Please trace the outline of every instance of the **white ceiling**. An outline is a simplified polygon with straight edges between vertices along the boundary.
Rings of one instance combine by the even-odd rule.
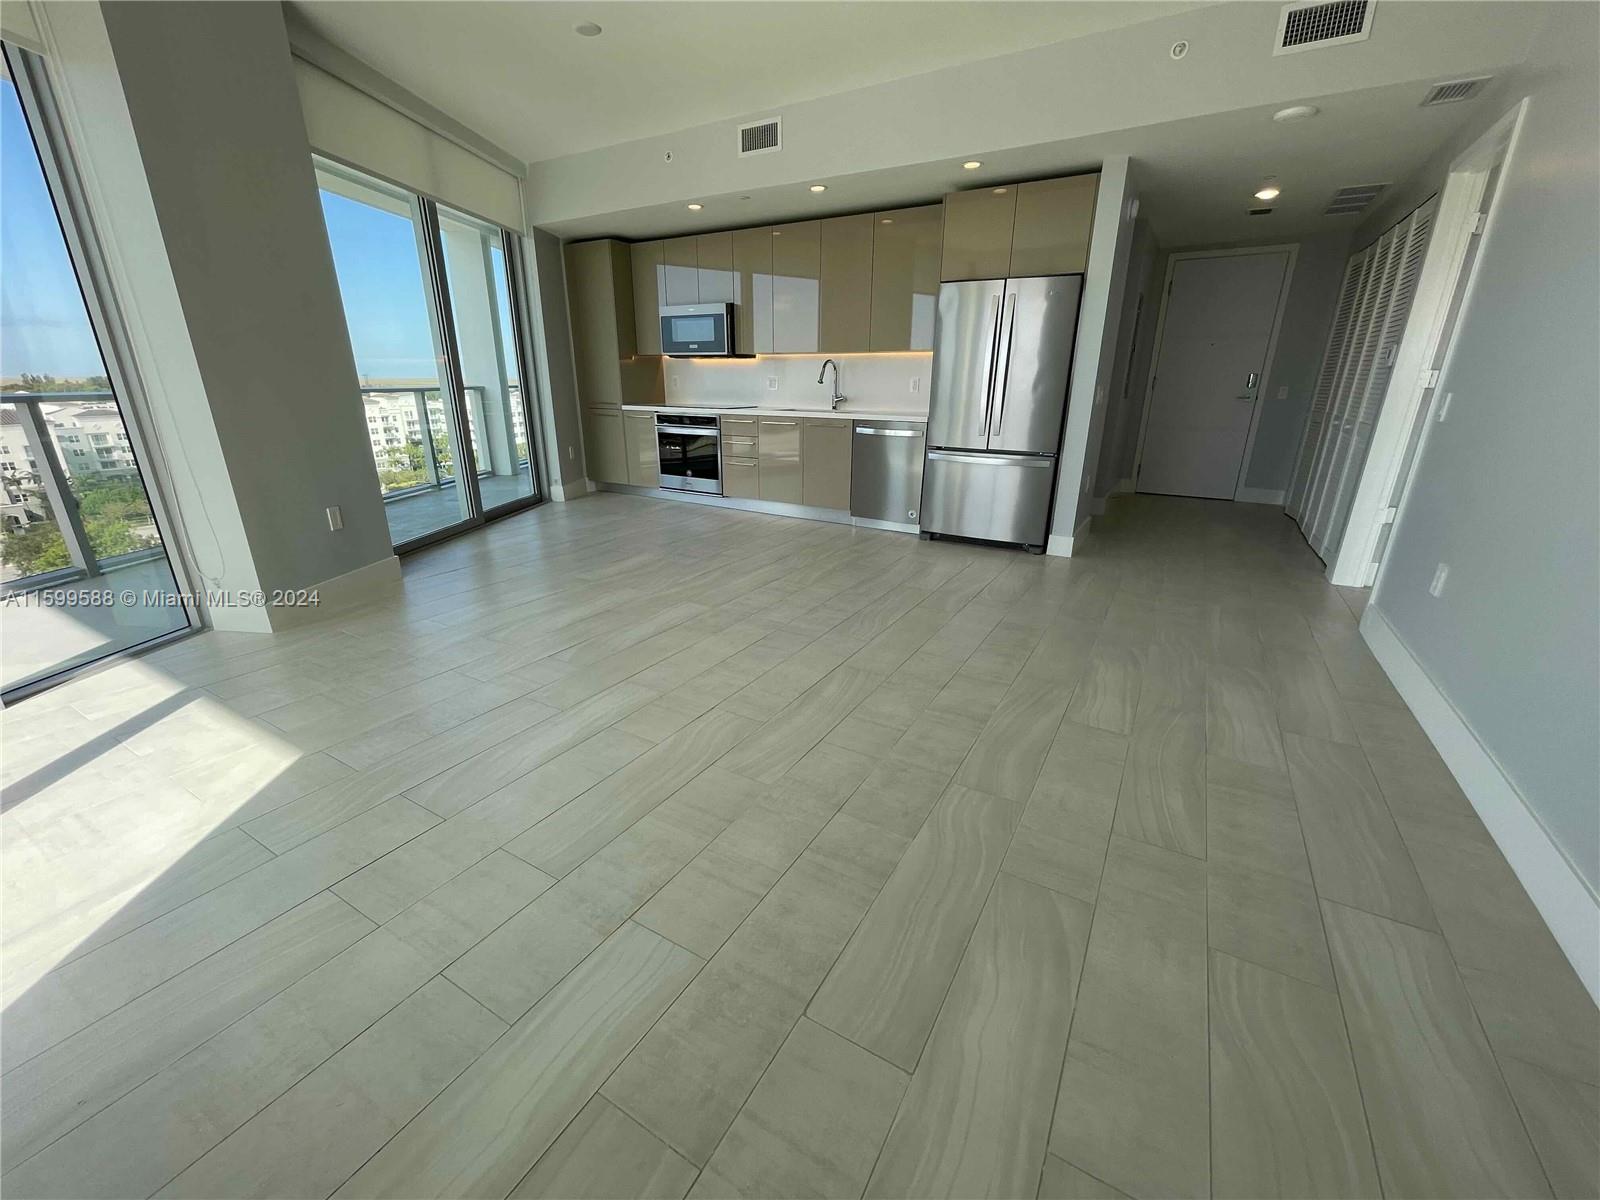
[[[1173,0],[1076,0],[1071,3],[998,0],[766,0],[760,3],[707,0],[509,3],[479,0],[430,3],[407,0],[289,0],[310,28],[527,163],[616,144],[1164,17],[1201,5]],[[600,37],[579,37],[573,27],[588,20],[604,27]]]

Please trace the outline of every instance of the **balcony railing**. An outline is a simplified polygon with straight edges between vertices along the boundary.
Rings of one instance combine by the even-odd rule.
[[[456,448],[451,435],[452,425],[441,388],[420,386],[362,386],[361,391],[368,418],[369,439],[380,478],[383,498],[386,504],[453,486],[456,481]],[[480,481],[494,474],[483,465],[488,461],[480,437],[487,391],[482,385],[466,385],[472,456]],[[522,471],[528,467],[526,431],[522,430],[517,465]],[[511,384],[508,397],[520,412],[519,386]],[[399,435],[403,440],[397,446],[382,439]],[[393,403],[386,405],[373,403],[386,398]]]
[[[161,557],[164,551],[130,450],[125,463],[106,464],[101,456],[77,461],[78,473],[64,467],[54,430],[75,428],[64,421],[91,412],[120,418],[113,393],[107,390],[0,393],[0,410],[16,418],[5,423],[5,448],[13,465],[3,474],[4,554],[0,564],[0,592],[30,591],[57,586]],[[13,430],[21,433],[21,446],[10,436]]]

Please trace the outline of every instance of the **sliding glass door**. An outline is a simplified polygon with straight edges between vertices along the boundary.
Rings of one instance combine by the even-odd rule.
[[[74,178],[54,136],[41,60],[7,45],[0,81],[0,693],[6,701],[21,697],[90,662],[188,630],[195,623],[141,468],[138,439],[123,410],[123,379],[100,347],[110,330],[94,296],[79,283],[86,246],[80,231],[64,223],[64,196]]]
[[[316,174],[361,386],[364,415],[394,545],[401,551],[422,545],[539,500],[515,298],[513,243],[506,231],[340,165],[318,159]]]

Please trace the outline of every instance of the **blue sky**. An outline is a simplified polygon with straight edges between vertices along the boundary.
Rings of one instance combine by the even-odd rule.
[[[321,198],[358,371],[363,377],[438,380],[415,233],[410,219],[322,190]]]
[[[11,379],[27,372],[74,378],[104,374],[104,369],[13,82],[0,79],[0,376]]]

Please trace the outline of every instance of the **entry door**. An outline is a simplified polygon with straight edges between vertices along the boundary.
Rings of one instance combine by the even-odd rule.
[[[1139,492],[1233,499],[1239,479],[1280,299],[1287,278],[1289,251],[1277,250],[1259,253],[1178,259],[1174,264],[1137,478]]]

